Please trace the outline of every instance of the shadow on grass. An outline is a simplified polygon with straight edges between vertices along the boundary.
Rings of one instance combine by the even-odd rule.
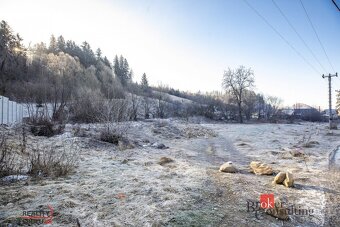
[[[312,190],[324,192],[329,193],[336,194],[340,194],[339,191],[338,191],[324,187],[318,186],[308,185],[296,184],[295,182],[294,187],[295,189],[302,190]]]

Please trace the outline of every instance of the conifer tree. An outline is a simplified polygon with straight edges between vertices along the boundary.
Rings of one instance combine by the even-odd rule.
[[[49,49],[48,49],[50,53],[52,53],[56,54],[58,52],[57,49],[57,42],[55,37],[52,33],[50,40]]]
[[[143,73],[141,81],[141,86],[142,84],[143,88],[148,88],[149,86],[146,74],[144,73]]]

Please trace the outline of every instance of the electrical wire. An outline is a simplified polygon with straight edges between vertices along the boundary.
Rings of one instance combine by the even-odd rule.
[[[326,70],[325,68],[321,63],[309,46],[307,44],[300,34],[298,32],[296,29],[284,13],[280,8],[276,2],[274,1],[276,0],[272,0],[273,3],[280,13],[285,19],[286,21],[292,29],[303,43],[305,46],[309,51],[314,58],[325,72],[326,72]]]
[[[312,22],[304,5],[302,1],[303,0],[300,0],[300,2],[308,19],[309,22],[317,38],[319,43],[322,48],[325,55],[333,71],[334,73],[335,71],[335,70],[330,60],[322,43]]]
[[[336,0],[332,0],[333,3],[338,10],[339,12],[340,10],[340,8],[335,1]]]
[[[244,0],[244,1],[249,7],[250,8],[267,24],[283,41],[298,55],[319,75],[321,74],[304,56],[286,39],[284,37],[278,30],[267,21],[267,19],[260,14],[247,0]]]

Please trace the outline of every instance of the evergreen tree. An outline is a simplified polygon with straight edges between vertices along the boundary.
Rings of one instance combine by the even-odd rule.
[[[99,47],[96,51],[96,56],[97,60],[101,60],[102,58],[102,52],[100,48]]]
[[[0,26],[0,47],[2,51],[2,54],[5,49],[11,45],[7,45],[13,43],[15,38],[12,32],[12,30],[9,25],[8,25],[6,21],[1,21]]]
[[[79,57],[77,58],[82,59],[83,54],[82,50],[74,41],[70,40],[69,39],[66,43],[65,52],[74,57]]]
[[[11,28],[6,21],[1,21],[0,24],[0,94],[4,94],[6,91],[6,85],[7,81],[18,79],[22,76],[25,71],[26,63],[26,56],[24,48],[22,44],[22,38],[18,35],[14,35]]]
[[[51,35],[49,47],[49,49],[48,49],[50,53],[52,53],[57,54],[58,50],[57,46],[57,42],[55,36],[53,35]]]
[[[146,74],[144,73],[143,73],[141,81],[141,84],[143,88],[148,88],[149,86]]]
[[[112,68],[112,67],[110,63],[110,62],[106,56],[105,56],[103,60],[104,64],[110,68],[111,70]]]
[[[120,75],[121,75],[120,71],[120,67],[118,57],[119,56],[115,55],[114,62],[113,61],[114,72],[115,76],[120,80]]]
[[[130,68],[128,62],[126,58],[124,58],[124,61],[122,67],[123,73],[123,77],[124,77],[126,81],[128,81],[132,79],[132,74],[134,73],[130,72]]]
[[[75,47],[74,49],[75,43],[73,41],[69,40],[66,42],[65,52],[72,56],[74,56],[74,51]]]
[[[128,83],[132,83],[132,79],[134,75],[134,73],[132,69],[131,68],[128,72],[127,81]]]
[[[133,73],[133,72],[130,68],[126,58],[125,58],[121,55],[118,59],[118,57],[116,54],[114,61],[114,72],[116,76],[120,81],[123,86],[125,86],[132,81]]]
[[[84,41],[81,47],[82,47],[82,56],[80,56],[80,59],[82,63],[85,67],[88,67],[92,65],[95,65],[96,61],[95,55],[89,44],[85,41]]]
[[[20,34],[14,35],[11,28],[6,21],[1,21],[0,24],[0,50],[1,50],[0,54],[4,55],[5,52],[14,52],[15,50],[15,48],[22,48],[22,43],[21,45],[22,38],[18,35]]]
[[[59,36],[57,42],[57,50],[58,52],[62,51],[60,52],[65,52],[66,44],[64,39],[63,36]]]

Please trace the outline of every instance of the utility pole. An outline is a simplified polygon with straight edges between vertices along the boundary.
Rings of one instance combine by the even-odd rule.
[[[330,129],[334,128],[332,123],[332,104],[331,87],[331,78],[334,77],[338,77],[338,75],[336,72],[334,75],[328,74],[330,75],[324,75],[323,73],[322,78],[326,78],[326,77],[328,78],[329,86],[329,129],[332,130]]]
[[[337,93],[337,97],[336,108],[338,116],[340,113],[339,114],[340,106],[340,102],[339,104],[340,98],[340,90],[335,90]]]

